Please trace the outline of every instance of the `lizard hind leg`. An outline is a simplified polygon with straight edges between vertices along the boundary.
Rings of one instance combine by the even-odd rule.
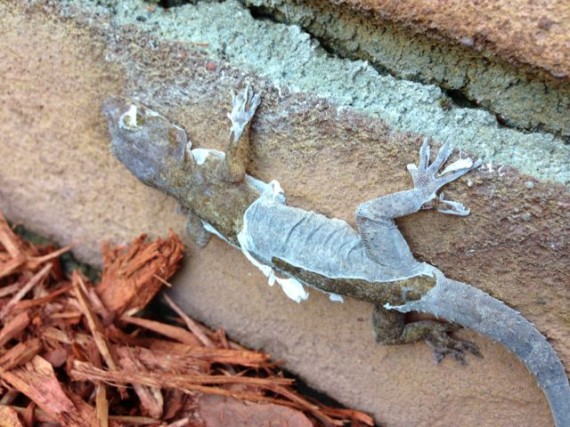
[[[380,344],[387,345],[392,345],[407,344],[423,340],[431,347],[436,362],[440,363],[446,356],[450,356],[462,364],[465,364],[465,353],[471,353],[479,357],[481,357],[478,347],[473,343],[469,341],[452,338],[449,334],[459,328],[455,324],[443,323],[432,320],[422,320],[406,323],[404,314],[385,309],[382,305],[374,305],[372,313],[372,318],[373,330],[376,341]]]
[[[482,163],[468,159],[461,159],[451,164],[440,173],[439,171],[451,156],[453,149],[447,144],[442,146],[434,161],[430,165],[430,147],[426,138],[420,149],[418,165],[407,165],[415,187],[409,190],[390,194],[362,203],[358,208],[356,215],[356,222],[368,256],[378,263],[403,273],[413,272],[417,264],[404,238],[399,232],[394,219],[412,214],[426,207],[428,203],[437,204],[438,210],[443,213],[464,216],[469,214],[469,210],[460,203],[444,199],[442,195],[436,199],[436,193],[441,187],[478,167]]]
[[[244,91],[237,94],[232,93],[232,109],[228,116],[231,122],[230,137],[230,141],[226,153],[225,159],[221,166],[221,171],[222,179],[228,182],[235,183],[243,181],[249,159],[250,131],[251,121],[261,101],[260,95],[253,92],[249,84]]]

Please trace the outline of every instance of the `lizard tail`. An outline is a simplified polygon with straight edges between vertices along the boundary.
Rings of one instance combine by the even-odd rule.
[[[570,427],[570,385],[563,365],[552,347],[535,326],[516,311],[484,292],[469,285],[446,278],[439,270],[435,270],[437,284],[419,300],[409,302],[404,305],[390,308],[402,312],[416,311],[428,313],[456,323],[485,335],[502,344],[517,356],[527,367],[534,376],[547,397],[556,427]]]

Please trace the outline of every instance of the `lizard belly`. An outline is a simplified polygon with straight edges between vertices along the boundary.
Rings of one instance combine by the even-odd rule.
[[[380,264],[368,257],[366,249],[360,236],[349,224],[342,220],[328,218],[323,215],[288,206],[262,197],[250,206],[244,215],[244,226],[239,238],[242,249],[266,265],[272,265],[273,258],[278,258],[296,267],[335,279],[360,279],[372,282],[382,282],[400,280],[421,274],[423,269],[421,263],[416,264],[418,268],[405,272],[396,271]]]

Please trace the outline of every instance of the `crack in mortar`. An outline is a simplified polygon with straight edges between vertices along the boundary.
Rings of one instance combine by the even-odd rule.
[[[400,26],[382,20],[376,16],[325,0],[239,0],[251,11],[253,18],[291,25],[297,25],[319,42],[320,46],[332,55],[344,59],[368,61],[380,74],[389,74],[399,79],[437,85],[448,98],[442,102],[450,106],[465,108],[483,108],[496,115],[497,121],[503,126],[527,132],[544,131],[562,137],[566,142],[570,142],[570,123],[567,119],[567,113],[570,108],[570,87],[558,81],[539,75],[528,67],[516,68],[499,60],[492,60],[468,47],[444,41],[440,42],[424,34],[418,35]],[[167,8],[198,2],[186,0],[161,0],[159,4]],[[530,72],[524,75],[524,69]]]
[[[449,103],[449,97],[437,86],[399,79],[380,73],[366,61],[344,59],[328,54],[317,41],[298,26],[271,22],[254,18],[251,13],[240,1],[228,0],[220,3],[200,1],[196,4],[167,9],[157,8],[150,10],[142,0],[107,1],[77,0],[72,4],[81,3],[108,15],[116,25],[133,24],[159,38],[208,45],[200,49],[213,58],[250,71],[269,81],[278,88],[285,87],[294,92],[309,92],[317,96],[333,100],[339,109],[347,108],[360,111],[383,120],[396,129],[423,134],[486,157],[489,162],[509,165],[540,179],[570,184],[570,146],[564,145],[561,139],[547,133],[527,133],[499,126],[494,115],[481,109],[461,108]]]

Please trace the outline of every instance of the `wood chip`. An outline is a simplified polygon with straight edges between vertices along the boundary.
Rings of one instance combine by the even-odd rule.
[[[97,389],[95,403],[96,401],[96,415],[99,427],[109,427],[109,403],[107,399],[107,394],[106,392],[107,386],[103,384],[98,384]]]
[[[12,339],[26,329],[30,322],[29,313],[23,312],[18,315],[10,320],[0,331],[0,347],[2,347]]]
[[[0,378],[19,390],[34,402],[53,420],[67,426],[74,427],[96,426],[97,425],[94,411],[80,411],[63,390],[50,364],[44,359],[39,356],[35,356],[32,360],[21,367],[15,368],[8,371],[0,371]]]
[[[183,312],[181,308],[177,306],[171,298],[166,294],[162,296],[169,306],[181,317],[190,331],[197,337],[204,346],[209,347],[214,347],[214,344],[207,336],[202,330],[199,325]]]
[[[112,312],[120,315],[126,312],[132,313],[144,308],[177,269],[182,258],[184,247],[178,236],[171,232],[168,239],[158,239],[152,242],[146,242],[146,235],[141,236],[133,241],[127,248],[112,248],[106,243],[103,248],[104,270],[101,282],[96,288],[99,295],[105,306]]]
[[[72,278],[72,283],[76,298],[79,302],[82,312],[86,319],[91,334],[100,353],[108,367],[112,370],[117,370],[117,364],[114,357],[111,352],[105,336],[103,327],[98,317],[93,312],[90,304],[80,285],[83,280],[77,271],[74,271]]]
[[[195,347],[201,347],[201,342],[192,333],[180,327],[169,325],[160,322],[134,317],[126,316],[120,319],[126,323],[136,325],[146,329],[160,334],[185,344]]]
[[[0,427],[24,427],[24,425],[19,421],[18,414],[16,410],[10,407],[6,406],[0,406]]]
[[[36,338],[19,343],[6,352],[3,352],[0,358],[0,370],[10,370],[33,359],[40,351],[42,347],[40,340]]]
[[[43,279],[46,277],[51,268],[51,264],[47,264],[26,283],[14,296],[0,311],[0,320],[3,320],[7,315],[13,306],[19,301],[35,286]]]
[[[143,384],[133,383],[133,388],[139,399],[144,412],[155,419],[159,419],[162,418],[164,401],[160,387],[141,385]],[[129,348],[123,348],[123,357],[120,358],[120,363],[123,370],[136,372],[144,374],[149,372],[145,365],[138,360],[134,353],[133,349]]]
[[[18,258],[22,253],[22,242],[20,238],[12,231],[2,213],[0,211],[0,243],[3,246],[5,251],[13,258]]]

